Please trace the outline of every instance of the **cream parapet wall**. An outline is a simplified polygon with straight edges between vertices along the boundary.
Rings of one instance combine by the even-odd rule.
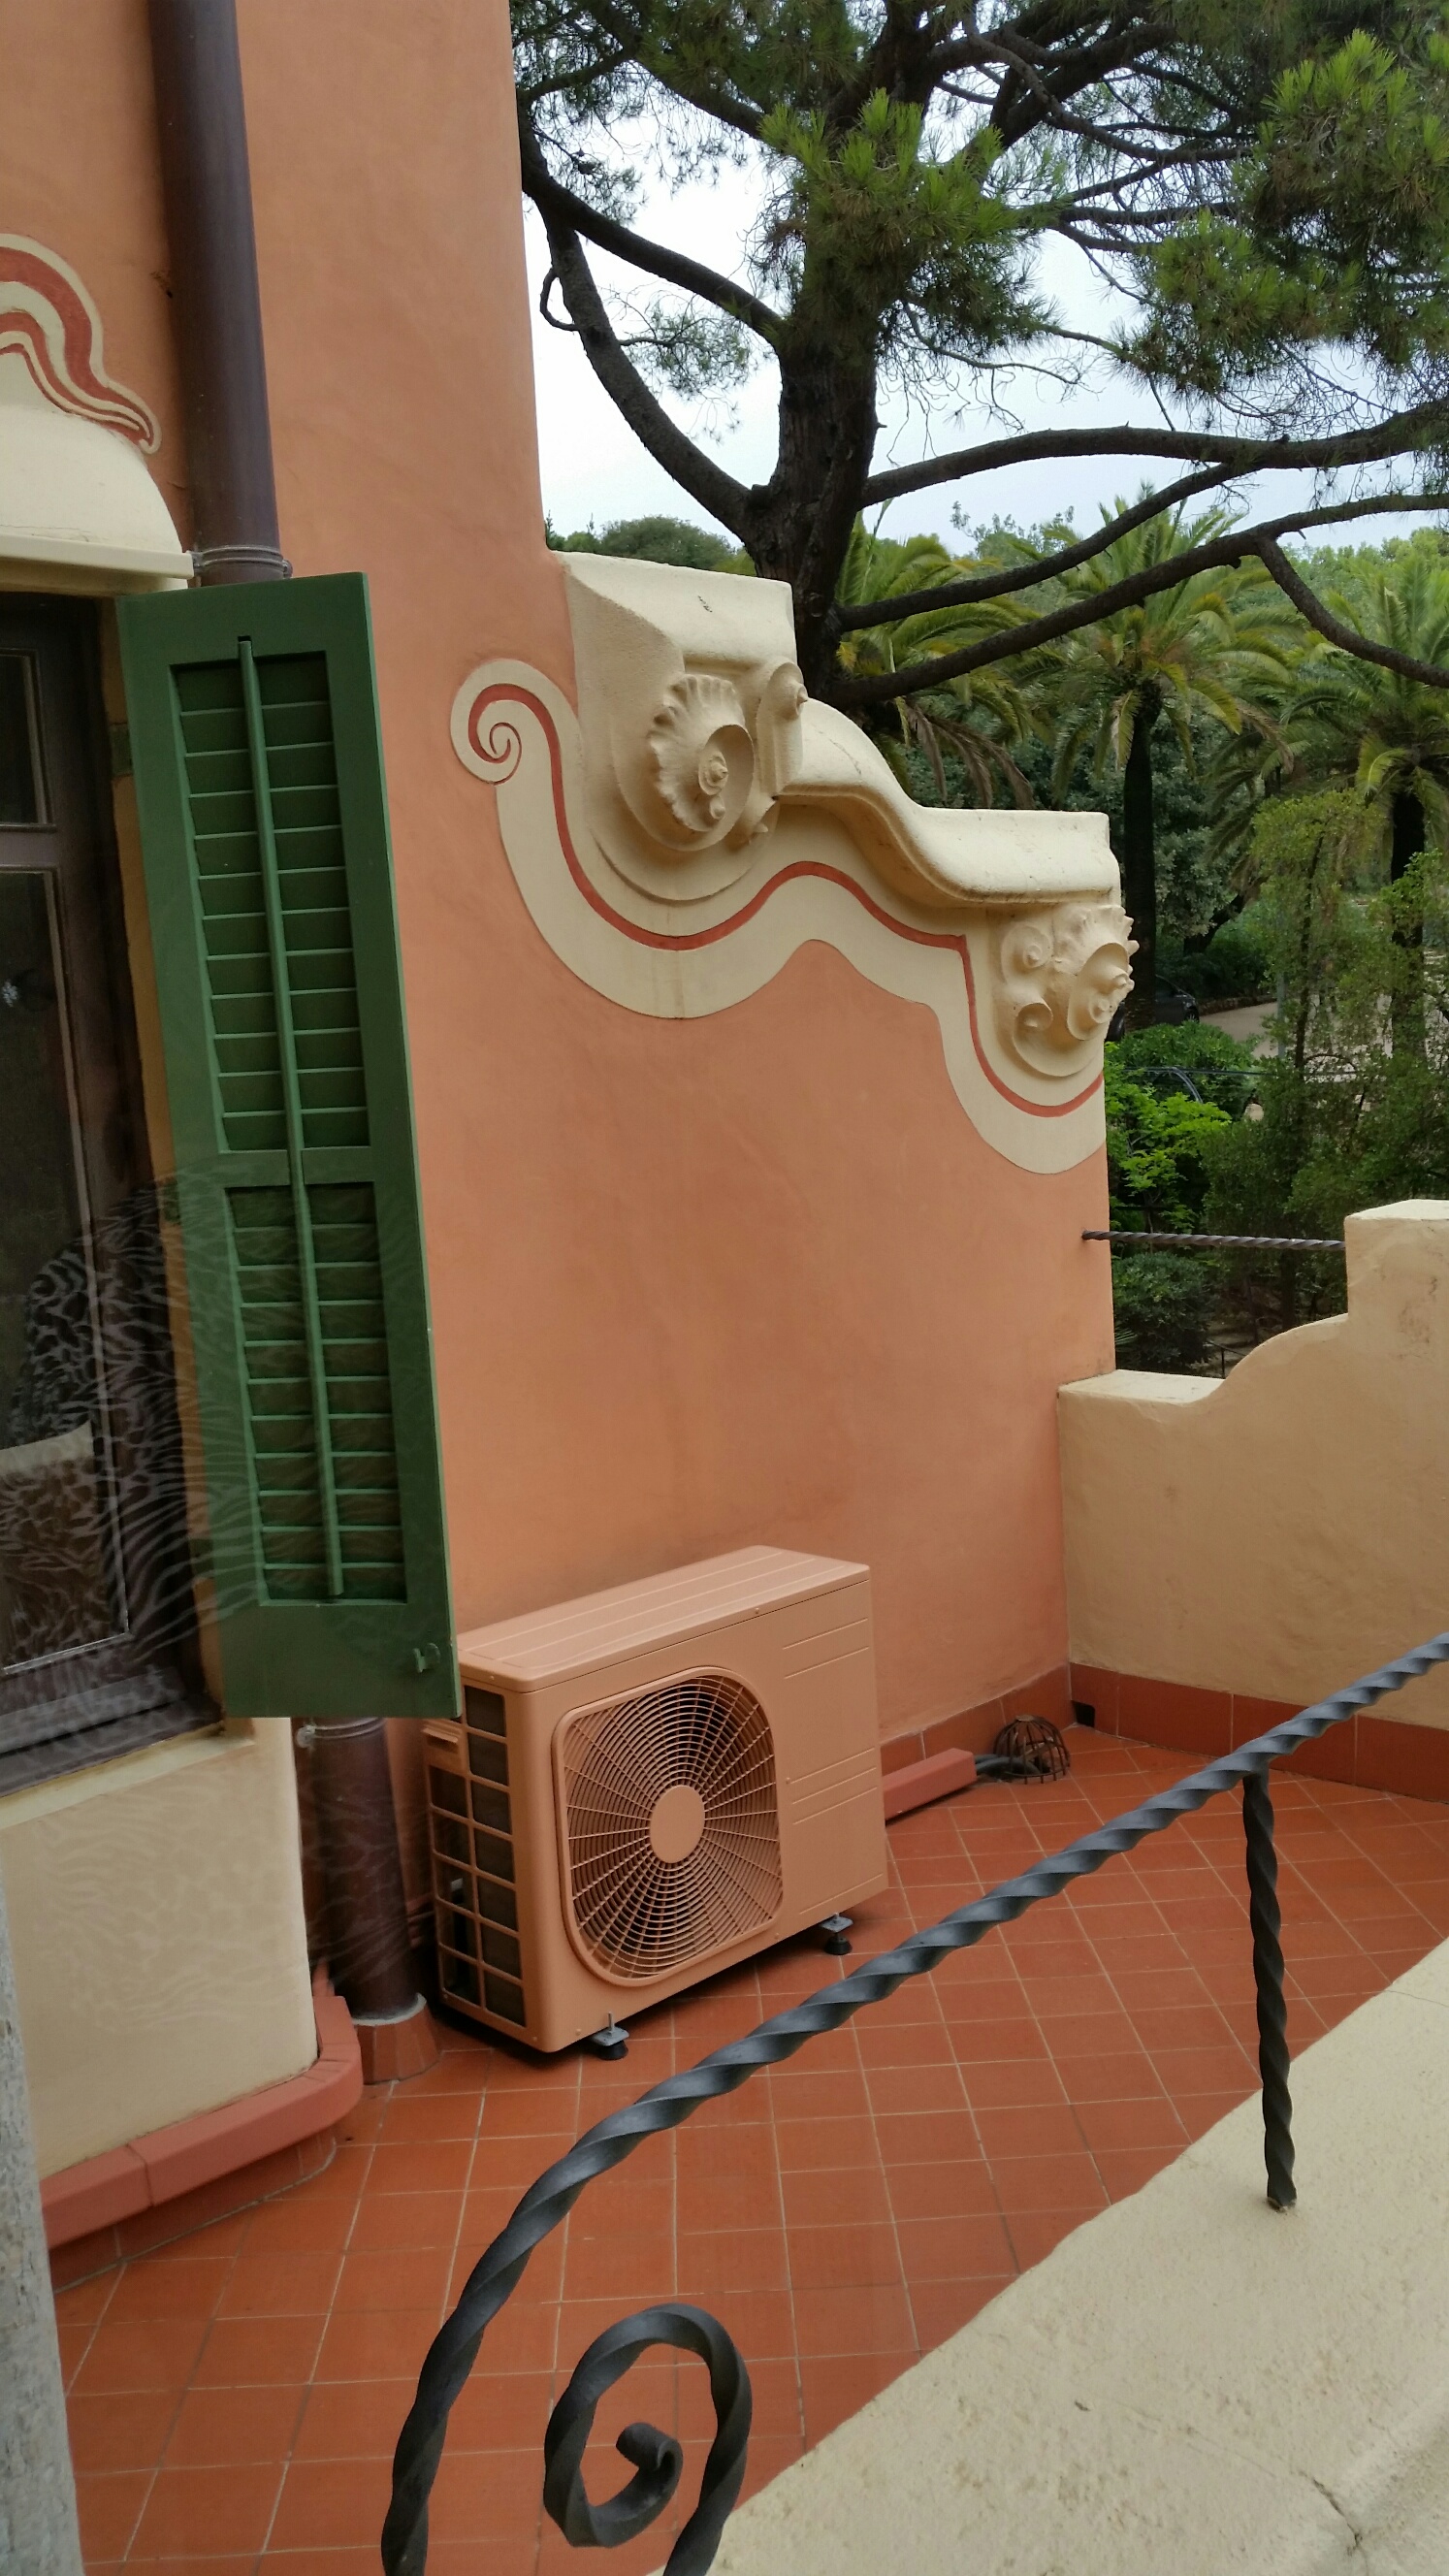
[[[1044,1174],[1074,1167],[1102,1144],[1101,1061],[1106,1028],[1130,981],[1131,942],[1104,816],[944,812],[915,805],[865,735],[841,713],[807,697],[795,661],[790,597],[785,585],[605,558],[565,557],[580,708],[530,665],[494,661],[473,671],[455,696],[450,731],[459,760],[496,791],[503,844],[524,901],[541,935],[579,978],[619,1006],[657,1018],[695,1018],[728,1008],[763,988],[807,941],[827,941],[879,987],[934,1011],[953,1088],[981,1135],[1015,1165]]]

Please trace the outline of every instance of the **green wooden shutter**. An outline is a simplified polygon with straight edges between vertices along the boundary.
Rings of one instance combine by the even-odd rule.
[[[227,1710],[235,1714],[453,1716],[459,1705],[403,999],[366,583],[352,575],[122,599],[119,610],[130,732],[159,993]]]

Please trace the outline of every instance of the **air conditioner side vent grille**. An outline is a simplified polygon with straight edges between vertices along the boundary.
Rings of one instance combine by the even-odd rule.
[[[517,1926],[514,1849],[503,1704],[497,1693],[465,1691],[465,1723],[460,1736],[465,1769],[460,1773],[435,1758],[426,1763],[439,1947],[439,1983],[444,1996],[524,2027],[527,2021]]]

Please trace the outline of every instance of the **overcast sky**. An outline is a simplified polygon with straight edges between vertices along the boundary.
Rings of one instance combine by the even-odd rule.
[[[653,461],[598,384],[575,338],[542,323],[536,301],[548,260],[541,227],[529,208],[527,221],[544,505],[560,533],[660,511],[712,526],[707,513]],[[1099,505],[1182,470],[1168,461],[1109,458],[1027,466],[926,491],[893,504],[883,524],[895,536],[935,530],[955,550],[966,542],[950,521],[953,502],[964,499],[974,524],[1002,516],[1026,528],[1071,509],[1083,531],[1097,523]],[[1071,392],[1023,372],[997,381],[997,398],[1007,416],[993,421],[983,405],[938,398],[928,419],[892,392],[885,396],[876,468],[1026,428],[1154,421],[1154,406],[1146,391],[1109,379]],[[746,174],[727,170],[720,178],[642,203],[636,228],[723,270],[739,273],[739,245],[750,223],[755,191]],[[767,363],[731,401],[732,420],[717,417],[707,452],[745,483],[768,476],[775,452],[777,377]],[[1070,246],[1048,240],[1042,277],[1061,314],[1074,328],[1101,331],[1110,319],[1110,304],[1092,269]],[[1307,476],[1266,475],[1239,488],[1258,514],[1311,498]],[[637,275],[591,253],[600,284],[639,289]],[[703,415],[671,401],[676,418],[697,437],[705,425]],[[1362,539],[1383,537],[1402,521],[1363,524]],[[1360,541],[1352,525],[1335,542]]]

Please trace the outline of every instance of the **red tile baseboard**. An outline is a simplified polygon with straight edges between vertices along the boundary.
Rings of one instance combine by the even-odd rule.
[[[1210,1758],[1252,1739],[1298,1713],[1298,1704],[1211,1690],[1073,1663],[1070,1669],[1071,1699],[1092,1708],[1097,1730]],[[1342,1723],[1286,1761],[1285,1769],[1358,1787],[1436,1800],[1449,1800],[1449,1730],[1362,1713]]]
[[[363,2087],[359,2043],[347,2008],[320,1969],[313,1982],[319,2055],[300,2076],[154,2132],[50,2176],[40,2186],[44,2221],[56,2284],[69,2283],[239,2210],[319,2171],[332,2155],[334,2126],[357,2104]]]
[[[1068,1666],[1060,1665],[1025,1683],[981,1702],[956,1715],[886,1740],[881,1747],[882,1770],[886,1777],[944,1752],[961,1751],[979,1753],[990,1750],[998,1733],[1011,1718],[1027,1715],[1045,1716],[1064,1728],[1073,1722]]]

